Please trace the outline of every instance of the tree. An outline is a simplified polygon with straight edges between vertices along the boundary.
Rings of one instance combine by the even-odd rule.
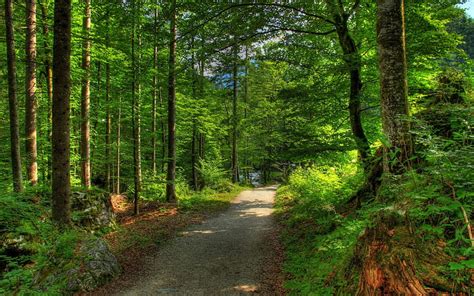
[[[158,85],[157,87],[158,79],[157,74],[158,68],[157,70],[158,62],[158,47],[157,43],[158,41],[157,37],[158,33],[158,9],[156,6],[154,9],[154,16],[153,31],[154,35],[153,58],[153,75],[152,86],[153,90],[152,99],[152,125],[151,129],[152,133],[152,171],[154,176],[156,176],[157,170],[157,115]]]
[[[5,12],[6,34],[7,51],[8,83],[9,108],[10,122],[11,159],[13,176],[13,185],[14,191],[19,192],[23,191],[23,186],[21,168],[20,141],[19,130],[18,105],[17,94],[16,71],[16,61],[15,46],[13,22],[13,0],[5,0]]]
[[[36,88],[36,0],[27,0],[26,3],[26,72],[25,94],[25,123],[27,166],[27,173],[28,179],[31,185],[36,185],[38,181],[37,148],[37,138],[36,123],[37,111]]]
[[[402,165],[409,161],[413,151],[412,141],[410,133],[410,125],[406,118],[409,114],[407,83],[406,51],[405,36],[404,0],[377,0],[377,39],[379,60],[382,116],[383,128],[389,142],[389,149],[396,153],[397,164],[389,166],[388,170],[393,171],[399,169],[401,164]]]
[[[233,87],[232,98],[232,159],[231,163],[232,175],[232,181],[238,184],[239,180],[238,149],[238,126],[239,122],[238,115],[238,65],[237,67],[238,51],[239,49],[237,45],[234,45],[233,49],[232,74],[232,83]]]
[[[83,19],[83,42],[82,63],[83,77],[82,81],[81,120],[81,177],[82,185],[88,189],[91,185],[91,175],[90,152],[90,77],[91,55],[90,51],[91,47],[90,33],[91,27],[91,0],[85,0],[84,14]]]
[[[54,15],[53,79],[53,106],[52,121],[53,126],[52,133],[52,219],[61,226],[69,225],[70,221],[70,196],[71,192],[70,181],[70,105],[71,84],[70,71],[71,41],[71,0],[55,0]]]
[[[168,85],[168,160],[167,175],[166,198],[168,202],[176,202],[176,190],[175,186],[176,176],[176,102],[176,8],[176,0],[171,1],[170,37],[169,44],[169,62]]]
[[[133,148],[134,154],[134,212],[136,216],[139,212],[139,205],[138,205],[141,189],[141,180],[142,176],[141,169],[141,121],[140,112],[141,88],[140,81],[141,67],[140,63],[141,51],[140,53],[141,45],[141,32],[140,23],[136,24],[138,16],[137,12],[140,11],[140,5],[137,5],[135,0],[133,2],[133,14],[134,18],[133,22],[132,39],[132,69],[133,73],[132,92],[133,101],[132,102],[132,116],[133,134],[134,144]],[[135,46],[137,42],[139,46]],[[138,55],[137,52],[137,47],[138,49]]]

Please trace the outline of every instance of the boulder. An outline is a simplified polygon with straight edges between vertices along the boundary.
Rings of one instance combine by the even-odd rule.
[[[100,286],[105,284],[120,273],[120,266],[114,255],[110,251],[106,242],[102,239],[94,237],[90,237],[79,241],[73,258],[64,259],[64,258],[55,257],[36,274],[33,281],[35,289],[47,293],[59,293],[62,295],[71,295],[77,292],[84,292],[91,291]]]
[[[106,227],[113,227],[115,224],[115,217],[111,201],[109,196],[107,193],[95,191],[90,191],[88,192],[74,192],[72,195],[72,207],[73,213],[72,218],[74,224],[84,229],[94,231]]]

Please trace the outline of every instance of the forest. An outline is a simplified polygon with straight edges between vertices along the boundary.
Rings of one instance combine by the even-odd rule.
[[[474,50],[474,20],[464,7],[474,3],[464,0],[327,0],[301,1],[66,0],[3,0],[0,18],[0,295],[474,295]]]

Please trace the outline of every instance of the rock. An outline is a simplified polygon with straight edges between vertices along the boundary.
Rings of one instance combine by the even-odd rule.
[[[86,193],[82,192],[74,192],[72,195],[72,199],[73,221],[75,225],[88,230],[97,230],[106,227],[113,227],[115,224],[115,217],[109,195],[103,192],[90,191]]]
[[[120,273],[120,268],[115,256],[110,251],[104,240],[99,239],[84,241],[79,250],[79,255],[81,260],[80,265],[75,268],[68,270],[66,273],[68,279],[66,287],[67,291],[75,292],[76,291],[90,291],[106,283]]]
[[[59,258],[55,258],[35,275],[33,283],[36,289],[48,293],[58,292],[62,295],[71,295],[76,292],[84,292],[91,291],[109,281],[120,273],[120,266],[114,255],[110,251],[106,242],[102,239],[94,237],[90,237],[79,242],[74,257],[69,259]],[[53,286],[55,291],[51,290]]]

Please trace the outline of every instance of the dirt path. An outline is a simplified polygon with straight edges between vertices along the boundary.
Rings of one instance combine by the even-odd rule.
[[[275,231],[276,227],[271,215],[276,187],[268,187],[243,192],[234,200],[232,206],[228,210],[216,217],[210,219],[199,225],[195,225],[188,228],[167,244],[162,247],[157,254],[151,255],[144,260],[143,273],[133,286],[114,293],[115,295],[241,295],[257,293],[261,295],[281,295],[274,278],[278,276],[278,261],[275,240]]]

